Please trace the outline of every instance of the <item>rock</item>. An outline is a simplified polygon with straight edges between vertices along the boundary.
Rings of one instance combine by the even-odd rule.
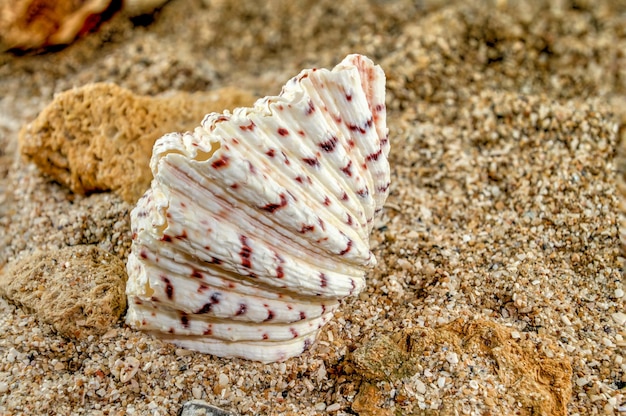
[[[389,416],[393,413],[388,409],[382,408],[381,405],[384,401],[383,396],[380,390],[376,385],[366,382],[364,382],[361,386],[357,394],[351,407],[354,412],[355,412],[360,416]]]
[[[390,338],[386,336],[381,336],[372,341],[365,344],[353,352],[352,359],[358,371],[365,379],[374,381],[385,380],[392,382],[401,378],[411,376],[415,372],[410,354],[401,348]]]
[[[400,331],[391,337],[379,336],[354,351],[351,358],[356,370],[366,381],[364,385],[381,381],[393,382],[410,377],[418,372],[420,368],[429,368],[435,360],[438,366],[451,364],[445,358],[454,353],[459,361],[453,365],[466,367],[464,360],[472,361],[474,373],[497,377],[504,388],[502,396],[512,396],[523,410],[522,414],[533,414],[565,416],[572,389],[571,377],[572,371],[571,365],[563,350],[547,340],[540,348],[530,340],[522,340],[512,335],[512,329],[490,321],[478,320],[467,322],[460,319],[437,328],[416,328]],[[363,399],[372,402],[376,396],[375,392],[368,391]],[[380,401],[367,406],[380,406],[383,395],[379,391]],[[362,415],[368,415],[355,409],[353,403],[353,410]],[[452,366],[449,371],[456,371]]]
[[[232,416],[232,414],[209,404],[202,400],[192,400],[184,404],[178,414],[178,416]]]
[[[34,313],[39,321],[50,324],[63,336],[75,339],[83,339],[90,335],[101,335],[116,323],[126,308],[125,286],[126,282],[125,264],[118,258],[92,245],[76,245],[53,251],[35,253],[9,264],[0,278],[0,295],[26,310]]]
[[[251,105],[255,99],[250,93],[234,88],[226,88],[205,93],[194,94],[179,92],[166,96],[152,97],[135,95],[130,91],[109,83],[95,83],[60,93],[38,116],[35,120],[22,128],[19,139],[21,153],[38,166],[40,170],[76,193],[83,194],[106,191],[115,191],[127,202],[134,204],[149,186],[152,176],[149,165],[153,145],[157,138],[168,132],[189,130],[197,126],[206,113],[241,106]]]

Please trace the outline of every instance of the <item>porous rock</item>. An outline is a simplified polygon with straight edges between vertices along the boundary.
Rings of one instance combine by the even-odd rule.
[[[19,139],[21,153],[39,167],[42,172],[79,194],[108,191],[116,192],[126,201],[134,204],[149,186],[152,176],[149,165],[153,145],[157,138],[168,132],[189,130],[196,126],[206,113],[248,105],[254,101],[254,97],[245,91],[234,88],[225,88],[205,93],[189,93],[179,92],[164,96],[153,97],[137,95],[112,83],[94,83],[60,93],[38,116],[35,120],[22,128]]]
[[[394,382],[417,374],[420,368],[427,367],[424,362],[439,354],[456,354],[462,367],[467,367],[466,362],[474,363],[472,371],[486,372],[498,378],[505,391],[502,393],[514,397],[520,408],[520,414],[562,416],[567,415],[567,404],[570,398],[572,389],[571,379],[572,371],[571,365],[563,350],[548,341],[541,349],[533,342],[514,338],[512,329],[494,322],[479,319],[467,322],[459,319],[437,328],[415,328],[403,330],[389,337],[381,335],[352,352],[352,360],[358,373],[366,380],[361,387],[364,392],[356,397],[365,396],[369,398],[367,406],[362,406],[363,400],[355,401],[352,409],[361,415],[367,415],[370,409],[383,407],[383,394],[378,402],[371,403],[373,397],[377,397],[371,390],[374,383],[382,381]]]
[[[125,265],[119,258],[92,245],[75,245],[58,250],[35,253],[10,263],[0,276],[0,295],[29,312],[33,312],[41,322],[50,324],[63,336],[74,339],[80,339],[104,333],[119,319],[126,307],[125,285],[126,281]]]
[[[379,405],[384,401],[382,392],[380,390],[376,385],[365,381],[361,386],[350,408],[360,416],[391,416],[392,414],[391,410],[383,408]]]

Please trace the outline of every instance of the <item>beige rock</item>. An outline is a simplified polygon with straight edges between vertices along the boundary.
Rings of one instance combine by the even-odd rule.
[[[125,285],[126,279],[125,265],[119,258],[91,245],[76,245],[53,251],[36,253],[9,264],[0,277],[0,295],[26,310],[34,313],[40,321],[50,324],[64,337],[79,339],[104,333],[119,319],[126,307]]]
[[[98,83],[87,85],[58,94],[33,122],[23,127],[20,133],[20,151],[28,159],[37,164],[40,170],[76,193],[85,194],[106,191],[115,191],[127,202],[134,204],[149,186],[152,176],[149,165],[153,145],[157,138],[168,132],[189,130],[197,125],[206,113],[250,105],[254,102],[254,97],[247,92],[234,88],[226,88],[204,93],[189,94],[181,92],[159,97],[139,96],[114,84]]]

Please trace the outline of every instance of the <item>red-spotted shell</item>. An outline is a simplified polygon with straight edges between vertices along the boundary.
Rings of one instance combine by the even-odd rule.
[[[279,361],[300,354],[311,345],[323,324],[330,319],[341,298],[359,293],[365,285],[365,271],[376,264],[368,245],[374,217],[380,212],[389,190],[388,142],[385,107],[385,77],[381,68],[362,55],[350,55],[332,70],[306,69],[286,83],[280,95],[258,100],[252,108],[237,108],[233,113],[209,114],[193,133],[171,133],[156,141],[150,165],[155,179],[132,213],[133,243],[127,266],[128,323],[135,328],[145,330],[177,345],[224,357],[239,357],[266,362]]]

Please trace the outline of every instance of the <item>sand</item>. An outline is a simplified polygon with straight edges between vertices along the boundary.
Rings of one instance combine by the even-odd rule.
[[[626,107],[626,3],[622,1],[505,2],[381,1],[360,2],[292,1],[247,2],[172,0],[153,16],[129,19],[120,14],[65,49],[40,54],[0,54],[0,270],[34,252],[90,243],[125,260],[130,242],[128,214],[133,207],[115,194],[74,195],[18,156],[18,131],[52,101],[53,94],[92,82],[111,81],[136,93],[154,95],[178,90],[191,92],[231,86],[248,89],[258,96],[278,93],[282,83],[305,67],[332,67],[348,53],[364,53],[382,66],[387,75],[392,177],[390,197],[372,235],[372,248],[380,264],[369,274],[367,289],[356,298],[347,299],[313,347],[299,358],[267,365],[235,359],[220,359],[175,348],[117,322],[105,334],[78,341],[62,337],[36,317],[0,298],[0,414],[177,414],[185,400],[202,399],[235,414],[393,414],[440,415],[553,414],[588,415],[626,413],[625,327],[622,248],[620,235]],[[367,352],[378,339],[398,343],[401,373],[372,372]],[[524,369],[540,373],[529,378]]]

